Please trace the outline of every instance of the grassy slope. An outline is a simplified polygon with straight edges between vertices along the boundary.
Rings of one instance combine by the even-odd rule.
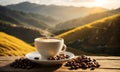
[[[0,32],[0,56],[12,56],[25,55],[27,53],[35,50],[35,48],[29,45],[23,41],[14,37],[15,36],[11,36],[3,32]]]
[[[81,26],[66,32],[55,37],[59,37],[64,38],[66,43],[70,43],[76,41],[76,40],[80,40],[77,45],[74,45],[74,49],[75,48],[81,49],[87,52],[98,53],[103,53],[113,55],[120,55],[120,53],[118,52],[120,49],[120,36],[119,38],[120,34],[120,14],[117,14],[115,15],[101,19],[85,25],[83,26]],[[78,44],[79,46],[79,47],[77,46]]]
[[[92,30],[101,29],[105,30],[105,26],[106,27],[112,23],[112,21],[113,21],[118,18],[120,17],[120,14],[116,14],[116,15],[111,16],[103,18],[104,19],[100,19],[88,24],[84,25],[85,26],[80,26],[69,31],[63,33],[55,37],[60,37],[65,39],[66,42],[68,42],[72,40],[73,41],[74,40],[83,38],[89,35],[90,35],[91,31]],[[119,25],[118,23],[117,25]]]

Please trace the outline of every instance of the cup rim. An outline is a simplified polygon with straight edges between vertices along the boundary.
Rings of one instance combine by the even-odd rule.
[[[40,40],[37,40],[43,38],[47,39],[47,37],[37,37],[39,38],[35,38],[34,41],[38,41],[41,42]],[[49,37],[51,39],[56,39],[64,41],[63,40],[65,39],[61,38]],[[42,41],[42,43],[43,42],[45,41]]]

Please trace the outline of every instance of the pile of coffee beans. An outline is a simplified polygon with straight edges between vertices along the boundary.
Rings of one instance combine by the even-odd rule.
[[[58,60],[67,59],[71,56],[64,54],[60,54],[58,55],[54,56],[56,57],[51,57],[47,59],[49,60]]]
[[[92,59],[84,55],[80,56],[79,56],[65,63],[65,66],[70,67],[68,68],[72,70],[81,68],[84,69],[90,68],[90,70],[94,70],[96,68],[100,67],[100,64],[94,59]]]
[[[34,67],[35,67],[35,63],[34,63],[27,59],[23,57],[19,58],[21,59],[15,59],[15,61],[10,64],[11,67],[18,68],[26,69],[30,69]]]

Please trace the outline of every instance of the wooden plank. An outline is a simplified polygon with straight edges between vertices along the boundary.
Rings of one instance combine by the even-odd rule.
[[[18,69],[10,67],[9,64],[15,60],[16,59],[21,57],[6,56],[8,57],[1,56],[0,59],[0,72],[120,72],[120,57],[110,56],[107,57],[103,56],[89,56],[92,58],[97,59],[97,60],[101,65],[101,67],[97,69],[96,69],[93,71],[89,70],[91,69],[84,70],[80,69],[76,70],[70,70],[66,67],[65,67],[63,63],[63,65],[55,66],[40,66],[42,65],[35,67],[37,68],[29,69],[20,69],[16,68]]]

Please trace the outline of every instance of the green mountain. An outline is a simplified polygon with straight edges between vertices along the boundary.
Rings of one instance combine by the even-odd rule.
[[[35,48],[31,46],[23,41],[19,39],[14,37],[14,36],[9,35],[3,32],[0,32],[0,56],[22,56],[29,52],[34,51],[35,51]]]
[[[70,20],[59,24],[58,23],[56,27],[57,31],[63,30],[67,30],[73,28],[84,25],[97,20],[102,18],[110,16],[116,14],[120,13],[120,8],[118,8],[118,9],[104,12],[92,14],[89,15],[81,18],[81,17],[76,19]]]
[[[33,44],[34,40],[34,38],[35,38],[43,36],[43,32],[45,34],[51,35],[49,34],[52,34],[47,31],[36,28],[23,26],[18,25],[9,23],[4,21],[1,21],[0,19],[0,31],[4,32],[10,35],[12,35],[18,38],[23,40],[28,43]]]
[[[11,23],[25,26],[37,27],[38,28],[45,29],[49,28],[57,22],[57,20],[53,19],[52,18],[41,15],[29,13],[26,13],[18,11],[12,10],[2,6],[0,6],[0,20],[6,21]]]
[[[91,23],[87,24],[83,26],[81,26],[66,32],[55,37],[61,37],[65,39],[65,43],[69,46],[74,48],[79,49],[83,51],[92,53],[101,54],[116,55],[120,55],[120,51],[119,53],[120,49],[120,13],[115,15],[114,15],[101,19],[98,20]]]
[[[66,6],[62,6],[50,5],[41,5],[33,3],[27,2],[22,2],[22,3],[5,6],[11,9],[16,10],[27,12],[40,14],[46,16],[50,16],[54,18],[59,20],[60,21],[64,21],[69,20],[80,17],[83,17],[90,14],[94,13],[103,12],[107,10],[108,9],[100,8],[101,7],[93,8],[79,7]]]

